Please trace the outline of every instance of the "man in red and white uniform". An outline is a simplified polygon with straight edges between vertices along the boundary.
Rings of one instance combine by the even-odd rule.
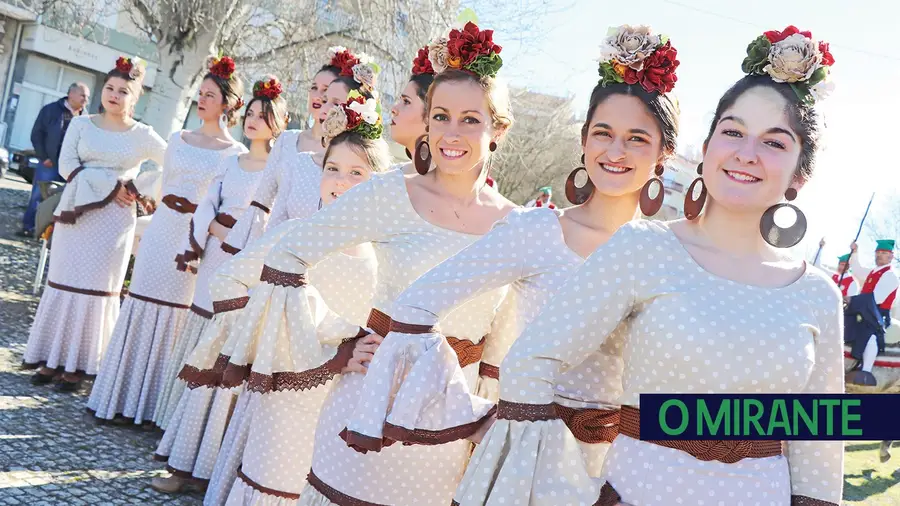
[[[548,186],[538,189],[539,194],[537,198],[525,204],[525,207],[547,207],[551,209],[555,209],[557,207],[551,202],[552,194],[552,188]]]
[[[839,261],[838,263],[837,272],[832,275],[832,279],[840,288],[843,296],[846,297],[854,296],[860,293],[859,285],[849,271],[849,262],[850,254],[846,254],[837,258]]]
[[[900,287],[900,279],[897,274],[892,268],[892,263],[894,259],[895,240],[878,240],[875,254],[876,258],[876,267],[872,269],[865,268],[859,263],[858,255],[852,254],[850,262],[854,277],[862,283],[861,294],[872,293],[883,317],[885,327],[889,327],[891,323],[890,312]],[[851,251],[855,253],[858,247],[854,242],[851,246]]]

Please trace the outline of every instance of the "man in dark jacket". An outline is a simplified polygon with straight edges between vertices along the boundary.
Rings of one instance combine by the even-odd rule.
[[[40,161],[35,171],[32,190],[30,200],[23,218],[22,236],[30,236],[34,234],[36,210],[41,198],[39,183],[43,181],[63,181],[59,174],[58,166],[61,146],[67,129],[72,118],[82,114],[90,98],[90,92],[88,86],[83,83],[73,83],[69,88],[67,96],[56,101],[48,104],[42,108],[34,124],[31,135],[31,141],[35,151],[35,155]]]

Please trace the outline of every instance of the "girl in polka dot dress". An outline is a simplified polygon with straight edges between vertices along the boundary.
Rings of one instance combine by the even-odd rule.
[[[802,100],[796,92],[809,89],[801,79],[792,84],[774,80],[768,73],[779,71],[778,62],[755,62],[754,57],[771,53],[753,51],[743,65],[753,73],[738,81],[720,100],[706,141],[698,181],[689,189],[685,205],[686,219],[672,222],[635,221],[623,226],[583,264],[515,343],[502,365],[498,416],[474,454],[455,496],[455,504],[604,505],[662,506],[683,505],[827,506],[841,504],[843,443],[839,441],[781,441],[663,445],[640,439],[640,393],[843,393],[842,302],[838,288],[822,271],[782,255],[776,248],[791,247],[803,237],[802,229],[776,229],[767,218],[785,197],[790,201],[812,174],[819,134],[814,94]],[[625,341],[623,384],[619,433],[608,452],[600,479],[591,478],[578,452],[575,439],[553,408],[554,384],[562,370],[577,365],[617,336]],[[780,48],[779,41],[801,45],[814,56],[811,65],[830,65],[827,44],[818,45],[791,26],[786,32],[768,32],[752,44]],[[694,186],[705,187],[696,201]]]
[[[93,375],[97,373],[120,308],[120,293],[131,253],[136,222],[135,200],[157,199],[160,170],[140,171],[141,163],[149,159],[161,165],[167,144],[152,128],[132,119],[132,111],[140,96],[145,69],[142,64],[122,57],[104,79],[101,99],[104,112],[98,115],[77,117],[72,120],[61,148],[59,170],[67,183],[54,213],[53,252],[50,259],[48,278],[30,333],[24,356],[25,366],[42,367],[32,379],[35,384],[52,382],[58,369],[62,369],[60,389],[75,390],[84,374]]]
[[[227,133],[226,127],[236,124],[237,112],[242,106],[243,86],[234,71],[234,63],[227,57],[211,60],[209,70],[201,84],[198,113],[205,123],[195,132],[177,131],[170,137],[165,162],[162,205],[158,207],[141,241],[128,296],[123,303],[103,364],[95,382],[87,407],[98,418],[140,424],[153,418],[157,400],[164,382],[164,372],[176,339],[183,328],[189,311],[202,312],[197,306],[191,306],[196,275],[178,270],[173,262],[189,229],[192,214],[212,181],[221,175],[225,167],[222,161],[230,156],[246,152],[246,148]]]
[[[595,248],[607,241],[617,228],[642,213],[650,217],[658,211],[664,195],[658,176],[667,157],[674,153],[678,129],[678,105],[667,92],[634,84],[599,82],[594,89],[581,135],[585,166],[572,171],[566,193],[575,206],[562,211],[548,208],[515,210],[482,239],[420,277],[393,303],[392,318],[411,328],[428,329],[467,300],[498,287],[510,284],[512,308],[495,319],[491,336],[511,345],[552,295]],[[407,443],[421,443],[414,437],[418,429],[438,434],[454,427],[469,426],[469,431],[455,430],[455,438],[469,437],[478,427],[478,418],[456,418],[470,414],[485,416],[468,405],[455,405],[458,399],[469,405],[470,400],[461,383],[443,380],[459,374],[456,356],[446,346],[440,333],[391,332],[385,339],[367,373],[363,389],[365,401],[351,418],[347,430],[372,438],[385,437]],[[618,408],[615,404],[622,392],[621,376],[622,366],[621,340],[615,340],[590,355],[581,365],[560,375],[555,384],[555,407],[580,442],[591,476],[599,476],[605,454],[617,432]],[[484,357],[479,386],[475,395],[497,403],[499,368],[507,347],[496,347],[494,356]],[[588,185],[577,189],[574,178],[584,170],[589,174]],[[408,371],[405,382],[390,381],[398,371]],[[439,424],[426,426],[430,420],[440,420]]]
[[[379,453],[364,454],[349,447],[339,434],[355,405],[363,400],[360,389],[366,362],[392,323],[386,312],[399,293],[426,271],[474,242],[515,207],[485,183],[489,155],[511,123],[506,90],[493,77],[500,59],[478,53],[480,75],[442,67],[428,93],[429,135],[416,151],[416,169],[425,175],[407,176],[395,170],[352,189],[334,204],[295,226],[266,258],[263,277],[244,313],[258,313],[246,338],[258,350],[274,346],[291,351],[291,370],[304,370],[296,378],[310,396],[340,373],[327,397],[316,429],[312,464],[305,487],[300,476],[284,477],[279,468],[295,456],[272,445],[264,453],[248,448],[227,504],[300,504],[304,505],[359,504],[423,505],[448,503],[469,454],[469,443],[465,440],[438,446],[392,446]],[[305,301],[310,288],[304,273],[334,251],[365,242],[373,245],[378,261],[376,292],[367,325],[369,336],[344,341],[337,349],[323,345],[312,332],[300,332],[312,323],[294,308]],[[464,381],[475,385],[481,353],[492,343],[484,338],[507,291],[501,288],[477,297],[440,322],[466,362]],[[490,43],[491,35],[471,24],[465,29],[493,55],[501,48]],[[270,360],[259,352],[252,359],[254,369]],[[230,367],[245,364],[232,356]]]
[[[235,225],[226,241],[227,248],[237,252],[261,236],[268,227],[273,227],[289,219],[305,218],[319,209],[319,182],[322,172],[324,148],[322,144],[322,124],[329,110],[345,101],[350,90],[355,90],[370,98],[376,75],[372,72],[371,77],[365,69],[372,69],[368,57],[362,54],[357,55],[342,47],[333,47],[329,49],[330,61],[316,74],[309,94],[308,105],[314,119],[313,128],[307,131],[291,130],[284,132],[276,142],[263,180],[257,189],[250,208]],[[315,143],[311,143],[310,138],[315,137]]]
[[[273,77],[268,77],[254,84],[254,97],[248,105],[243,121],[244,135],[252,141],[248,155],[231,157],[224,162],[227,166],[224,176],[213,183],[204,202],[195,214],[192,222],[193,234],[188,243],[206,245],[199,251],[202,258],[198,268],[198,285],[195,294],[195,303],[213,314],[209,285],[213,272],[233,254],[221,247],[231,225],[247,208],[255,188],[260,181],[272,141],[285,127],[287,120],[286,102],[281,96],[281,84]],[[209,319],[197,317],[193,325],[190,319],[178,340],[167,370],[168,395],[161,395],[158,408],[162,413],[156,417],[157,425],[164,428],[178,406],[191,404],[191,415],[185,416],[185,407],[178,409],[154,456],[168,460],[168,468],[174,475],[169,478],[155,478],[153,484],[154,488],[168,492],[176,491],[182,487],[185,478],[209,479],[212,465],[206,467],[195,465],[201,445],[200,437],[204,432],[195,430],[197,425],[202,427],[212,400],[212,388],[195,389],[183,396],[186,382],[176,377],[207,326]],[[180,259],[184,263],[184,256],[190,258],[197,249],[187,249]],[[202,416],[199,421],[192,415]]]

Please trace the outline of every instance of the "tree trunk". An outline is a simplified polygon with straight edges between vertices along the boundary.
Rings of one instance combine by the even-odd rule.
[[[203,75],[205,60],[212,52],[213,34],[198,37],[198,43],[192,47],[176,50],[171,45],[163,43],[158,44],[160,63],[159,68],[142,120],[154,128],[159,135],[167,140],[171,133],[182,128]]]

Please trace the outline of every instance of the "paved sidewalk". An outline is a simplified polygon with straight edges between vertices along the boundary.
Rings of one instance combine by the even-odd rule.
[[[113,426],[95,426],[84,409],[91,384],[87,383],[78,393],[61,393],[48,386],[33,387],[30,382],[32,372],[19,369],[38,298],[31,295],[31,284],[38,259],[39,241],[16,237],[30,188],[13,174],[0,181],[0,505],[31,505],[35,506],[129,504],[162,505],[198,505],[202,503],[201,495],[171,496],[155,492],[148,486],[152,477],[163,474],[162,466],[150,459],[161,433]]]

